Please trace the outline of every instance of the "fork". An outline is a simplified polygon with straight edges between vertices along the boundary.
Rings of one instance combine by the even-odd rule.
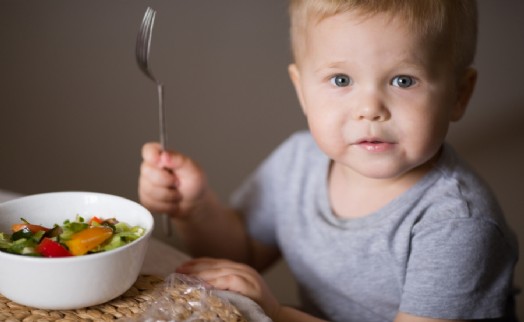
[[[151,80],[156,84],[158,96],[158,109],[159,117],[160,139],[160,143],[163,150],[166,150],[167,138],[167,134],[165,122],[164,94],[163,85],[153,74],[149,65],[149,60],[151,44],[152,32],[155,20],[156,11],[149,7],[148,6],[145,13],[137,35],[136,48],[136,60],[141,71]],[[166,214],[162,214],[165,232],[167,236],[171,236],[172,233],[170,217]]]

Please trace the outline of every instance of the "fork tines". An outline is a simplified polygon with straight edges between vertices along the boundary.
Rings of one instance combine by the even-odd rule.
[[[148,6],[144,15],[137,37],[136,50],[136,54],[137,62],[140,68],[149,78],[155,82],[157,81],[151,72],[148,65],[149,63],[149,57],[151,42],[152,32],[156,13],[157,12]]]

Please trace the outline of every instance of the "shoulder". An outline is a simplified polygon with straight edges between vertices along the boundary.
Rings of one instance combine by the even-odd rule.
[[[433,181],[424,194],[431,207],[429,214],[440,217],[434,219],[453,219],[471,217],[478,219],[495,220],[500,219],[502,212],[495,195],[487,183],[465,162],[460,157],[449,145],[445,145],[440,159],[431,174]]]
[[[309,152],[314,151],[320,152],[310,132],[306,130],[298,131],[292,134],[287,138],[277,147],[276,151],[285,151],[292,154]]]
[[[304,130],[293,133],[280,144],[271,154],[265,162],[266,166],[279,169],[280,171],[291,172],[295,172],[306,167],[310,167],[323,162],[327,158],[321,151],[316,144],[309,131]]]
[[[512,291],[512,272],[518,256],[518,246],[515,236],[506,223],[499,207],[490,194],[483,192],[474,197],[469,196],[467,190],[472,188],[465,182],[457,178],[447,178],[445,183],[437,183],[441,188],[431,187],[427,192],[432,193],[431,189],[440,189],[440,193],[436,194],[430,202],[426,202],[424,210],[412,227],[410,238],[410,247],[408,265],[402,300],[401,310],[417,315],[441,317],[446,308],[446,318],[465,317],[469,319],[501,316]],[[452,308],[448,303],[455,303]],[[479,302],[487,305],[478,306]]]
[[[504,240],[515,249],[517,243],[514,234],[509,227],[496,197],[486,182],[468,165],[456,154],[450,146],[445,146],[442,156],[432,174],[431,184],[427,184],[427,190],[422,194],[420,202],[421,210],[419,217],[413,227],[413,232],[419,234],[425,231],[434,235],[439,231],[444,234],[451,233],[445,229],[453,229],[457,234],[460,229],[462,238],[476,239],[475,235],[482,231],[484,235]]]
[[[308,131],[299,131],[292,134],[277,146],[270,154],[255,170],[244,182],[241,190],[251,189],[257,192],[263,191],[277,193],[281,196],[282,188],[295,185],[297,181],[301,181],[306,174],[311,173],[313,168],[317,168],[326,162],[321,161],[328,159],[317,147],[312,137]]]

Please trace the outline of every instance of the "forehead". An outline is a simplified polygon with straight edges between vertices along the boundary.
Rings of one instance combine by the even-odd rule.
[[[422,62],[429,60],[432,52],[430,42],[412,31],[404,19],[381,13],[368,16],[363,16],[353,12],[345,12],[314,21],[306,26],[304,59],[327,59],[338,60],[355,59],[364,61],[373,60],[377,62],[392,58],[405,59]]]

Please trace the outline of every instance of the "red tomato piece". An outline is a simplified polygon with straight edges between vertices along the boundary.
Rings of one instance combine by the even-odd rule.
[[[89,220],[88,224],[91,225],[92,225],[93,222],[95,222],[99,224],[102,224],[103,220],[96,216],[94,216]]]
[[[72,254],[63,246],[59,243],[49,238],[46,237],[42,239],[42,240],[37,247],[36,250],[38,253],[45,257],[61,257],[72,256]]]

